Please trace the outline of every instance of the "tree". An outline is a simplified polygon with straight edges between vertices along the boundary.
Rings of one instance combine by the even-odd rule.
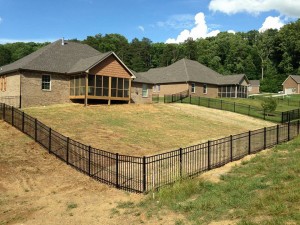
[[[272,113],[276,110],[277,106],[277,102],[274,97],[268,96],[270,97],[265,97],[262,103],[261,102],[262,109],[263,107],[264,113],[266,113],[268,115]]]

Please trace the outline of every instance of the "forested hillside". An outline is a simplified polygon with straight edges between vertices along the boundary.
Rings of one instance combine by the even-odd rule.
[[[153,43],[150,39],[144,38],[141,40],[135,38],[130,42],[123,36],[119,34],[112,34],[89,36],[84,41],[72,40],[88,44],[101,52],[114,51],[123,60],[128,67],[138,72],[142,71],[146,71],[151,68],[166,66],[171,64],[185,57],[199,62],[225,75],[232,74],[245,73],[249,79],[261,79],[262,91],[276,92],[280,90],[282,81],[290,74],[300,74],[300,18],[297,21],[286,25],[279,30],[268,30],[263,33],[253,30],[246,33],[239,32],[235,34],[224,32],[219,34],[215,37],[194,40],[190,39],[180,44]],[[34,43],[15,43],[0,45],[0,66],[10,63],[23,57],[43,46],[48,43]]]

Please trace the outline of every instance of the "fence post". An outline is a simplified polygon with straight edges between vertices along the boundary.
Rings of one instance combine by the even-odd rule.
[[[276,142],[278,146],[279,143],[279,125],[277,123],[277,129],[276,138]]]
[[[5,121],[5,117],[6,111],[5,113],[6,109],[6,104],[4,104],[3,107],[3,116],[2,116],[4,121]]]
[[[49,144],[48,149],[50,155],[51,152],[51,138],[52,130],[53,129],[49,128]]]
[[[37,143],[37,119],[35,117],[35,140]]]
[[[251,106],[249,104],[248,109],[248,117],[250,114],[250,108]]]
[[[147,174],[146,169],[146,158],[147,157],[143,156],[143,162],[142,166],[143,174],[143,192],[146,192],[146,186],[147,182],[146,179],[147,177],[146,172]]]
[[[173,104],[173,93],[171,96],[171,101]]]
[[[288,141],[290,141],[290,120],[288,123]]]
[[[210,149],[211,151],[210,146],[210,142],[209,140],[207,144],[208,146],[208,170],[212,169],[211,168],[211,163],[210,160],[211,162],[210,157]]]
[[[116,188],[119,188],[119,155],[120,154],[116,153]]]
[[[233,159],[233,137],[234,136],[230,135],[230,160],[232,163]]]
[[[165,96],[167,95],[164,95],[164,104],[165,102]]]
[[[88,175],[91,176],[91,146],[88,147],[89,155],[89,157],[88,160],[89,158],[88,163]]]
[[[264,149],[266,149],[266,127],[264,127]]]
[[[70,138],[68,136],[67,139],[67,143],[66,156],[66,162],[68,166],[69,164],[69,142]]]
[[[198,102],[199,107],[200,105],[200,97],[199,95]]]
[[[182,148],[180,148],[179,151],[179,155],[180,157],[179,156],[180,168],[180,178],[182,178]]]
[[[250,156],[251,152],[251,132],[249,129],[248,136],[248,153]]]
[[[235,102],[234,103],[234,113],[236,111]]]
[[[180,92],[180,98],[182,104],[183,102],[182,94]]]
[[[265,112],[265,108],[263,111],[263,115],[264,121],[266,118],[265,117],[266,113]]]
[[[284,121],[284,120],[283,116],[284,112],[281,112],[281,123],[285,122]]]
[[[12,113],[11,111],[12,115],[11,122],[13,127],[14,125],[14,107],[12,105],[12,111],[11,109]]]
[[[299,135],[299,127],[300,123],[298,118],[297,125],[297,135]]]
[[[23,110],[22,115],[22,131],[24,134],[25,126],[25,114]]]

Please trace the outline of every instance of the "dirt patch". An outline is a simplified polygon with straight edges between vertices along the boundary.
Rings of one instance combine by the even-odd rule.
[[[92,225],[105,224],[164,224],[174,224],[177,217],[173,216],[147,218],[143,213],[139,214],[134,214],[118,213],[115,210],[120,202],[131,202],[136,203],[143,199],[144,195],[125,192],[98,182],[68,166],[52,155],[48,154],[44,149],[20,132],[0,120],[0,224],[20,224],[24,225],[57,224],[88,224]]]

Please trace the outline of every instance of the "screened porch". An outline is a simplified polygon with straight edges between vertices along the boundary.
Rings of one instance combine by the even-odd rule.
[[[70,99],[85,99],[85,103],[87,104],[87,100],[90,99],[108,100],[109,105],[111,100],[122,101],[130,101],[130,93],[131,79],[126,78],[106,76],[100,75],[94,75],[90,74],[88,75],[81,75],[71,76],[70,81]]]
[[[228,85],[224,86],[220,86],[218,89],[218,96],[224,98],[224,97],[231,98],[247,98],[247,86],[241,85]]]

